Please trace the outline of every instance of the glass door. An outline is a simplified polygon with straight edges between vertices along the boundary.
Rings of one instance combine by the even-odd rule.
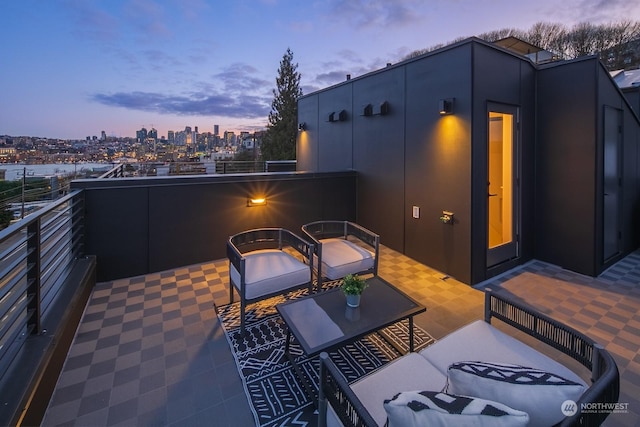
[[[488,120],[488,173],[487,180],[488,214],[487,233],[488,239],[487,266],[490,267],[518,256],[519,209],[518,156],[518,111],[516,107],[496,105],[489,105]]]

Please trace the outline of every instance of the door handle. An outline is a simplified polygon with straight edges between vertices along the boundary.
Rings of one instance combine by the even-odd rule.
[[[489,193],[488,196],[489,197],[493,197],[498,196],[497,192],[496,194]]]

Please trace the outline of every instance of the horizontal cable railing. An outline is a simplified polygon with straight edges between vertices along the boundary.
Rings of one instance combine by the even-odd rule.
[[[0,232],[0,381],[6,373],[28,337],[43,332],[42,319],[46,317],[70,272],[76,259],[84,254],[83,242],[84,238],[83,225],[84,214],[83,195],[81,189],[52,202],[47,206],[13,224]]]

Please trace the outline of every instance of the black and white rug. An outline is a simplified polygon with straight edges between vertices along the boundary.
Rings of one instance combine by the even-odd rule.
[[[290,363],[284,353],[287,327],[274,307],[279,303],[305,295],[307,290],[290,293],[282,297],[275,297],[265,301],[249,305],[246,315],[246,336],[240,334],[239,302],[218,307],[217,311],[233,354],[258,426],[263,427],[288,426],[315,426],[317,422],[317,414],[313,401],[307,396],[303,387],[296,377]],[[373,334],[331,353],[331,357],[350,383],[401,355],[387,340],[391,339],[401,348],[407,349],[408,337],[408,320],[391,326],[384,330],[387,339],[382,338],[379,334]],[[309,358],[293,339],[290,350],[304,373],[317,389],[318,361],[317,357]],[[433,343],[434,339],[423,329],[414,325],[415,350],[419,350]]]

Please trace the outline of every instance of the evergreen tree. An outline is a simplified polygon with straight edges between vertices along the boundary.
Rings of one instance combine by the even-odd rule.
[[[272,90],[274,97],[268,119],[267,131],[263,139],[261,150],[263,160],[294,160],[296,156],[297,116],[297,99],[303,95],[299,85],[301,76],[297,71],[298,64],[293,64],[293,52],[288,48],[281,61],[276,80],[276,88]]]

